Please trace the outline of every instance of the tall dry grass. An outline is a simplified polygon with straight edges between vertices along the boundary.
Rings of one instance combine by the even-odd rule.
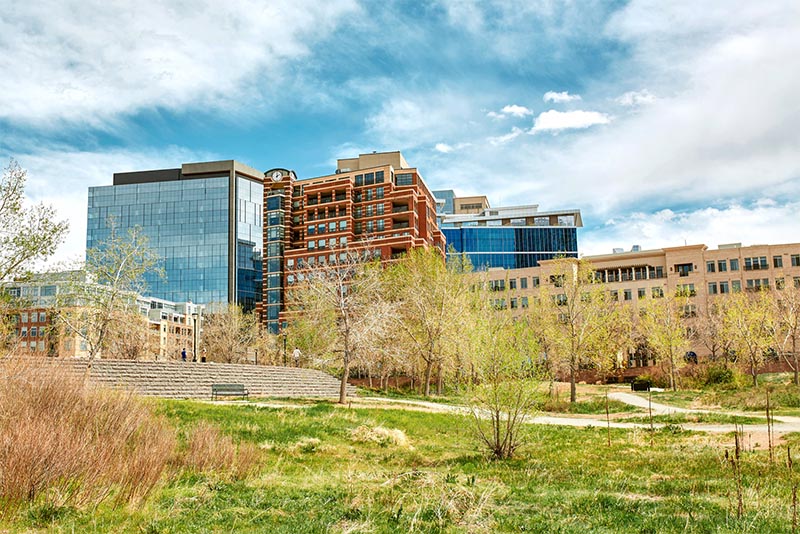
[[[12,512],[24,503],[42,499],[60,506],[78,506],[96,504],[111,496],[118,502],[132,502],[147,496],[162,476],[176,444],[174,431],[151,413],[147,406],[129,394],[88,388],[80,377],[72,376],[60,366],[35,364],[6,360],[0,366],[0,514]]]
[[[200,422],[188,431],[185,449],[178,462],[181,466],[200,472],[209,472],[228,473],[238,478],[244,477],[254,471],[262,459],[262,453],[256,446],[250,443],[235,443],[230,436],[222,434],[217,427],[206,422]]]

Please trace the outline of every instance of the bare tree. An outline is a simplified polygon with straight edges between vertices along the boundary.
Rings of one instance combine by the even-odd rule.
[[[800,283],[794,283],[783,290],[774,292],[773,304],[776,323],[776,340],[783,356],[793,371],[793,382],[796,386],[800,386],[800,357],[798,353],[800,342]]]
[[[748,366],[752,378],[753,386],[758,386],[758,370],[765,362],[768,352],[775,342],[775,327],[774,310],[771,300],[771,296],[766,289],[752,292],[737,293],[730,295],[725,312],[723,331],[726,338],[730,340],[731,348],[736,351],[737,356],[743,357]]]
[[[304,321],[322,335],[330,342],[326,351],[335,357],[342,370],[339,403],[345,403],[347,398],[347,383],[352,363],[382,343],[382,338],[390,333],[394,306],[386,298],[382,276],[382,268],[377,261],[367,261],[373,256],[369,250],[333,250],[334,261],[299,268],[296,274],[298,282],[290,297],[294,310],[302,315]]]
[[[138,312],[136,297],[146,292],[145,272],[160,272],[157,253],[150,248],[148,239],[139,226],[121,234],[112,218],[107,223],[110,230],[109,237],[96,248],[88,249],[84,268],[73,273],[67,291],[59,294],[58,317],[68,332],[81,338],[86,342],[90,362],[108,350],[112,330],[116,328],[124,329],[126,325],[115,320],[118,316]]]
[[[393,292],[400,304],[396,324],[398,331],[402,336],[402,346],[407,347],[410,357],[422,360],[424,367],[423,385],[425,397],[430,395],[432,372],[436,369],[440,378],[437,393],[441,394],[441,376],[447,367],[460,367],[459,357],[463,357],[459,342],[469,324],[465,321],[470,302],[474,297],[469,290],[470,279],[464,276],[464,265],[457,261],[446,263],[437,249],[417,249],[409,252],[402,262],[396,264],[386,273],[393,288]]]
[[[687,299],[683,296],[666,295],[662,298],[653,299],[640,309],[639,322],[641,330],[647,341],[648,346],[655,354],[658,361],[665,369],[669,378],[669,387],[677,391],[677,372],[685,362],[684,356],[689,346],[690,341],[685,320],[684,308],[687,304]]]
[[[550,362],[567,370],[570,382],[570,401],[576,402],[576,379],[581,366],[587,365],[603,371],[615,366],[618,353],[628,347],[631,342],[629,315],[619,303],[610,299],[605,285],[596,279],[592,265],[585,260],[561,259],[556,262],[550,278],[551,287],[544,288],[538,309],[532,307],[531,311],[540,313],[539,321],[543,339],[548,349],[547,355]]]
[[[220,308],[216,311],[204,315],[202,350],[205,350],[208,360],[227,363],[240,363],[246,361],[250,352],[260,347],[261,339],[260,329],[255,313],[245,313],[239,305],[229,304],[225,306],[212,306],[211,309]]]
[[[23,274],[33,262],[45,259],[53,253],[66,236],[69,223],[57,219],[56,212],[52,207],[41,204],[30,207],[24,207],[24,192],[28,172],[12,159],[0,178],[0,282]]]
[[[124,325],[124,328],[113,328],[109,330],[109,355],[115,359],[137,360],[152,357],[159,352],[158,341],[158,332],[151,329],[148,319],[140,313],[123,311],[114,314],[113,320],[115,324]]]

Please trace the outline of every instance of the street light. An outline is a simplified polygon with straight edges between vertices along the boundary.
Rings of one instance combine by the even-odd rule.
[[[287,336],[286,332],[283,332],[283,354],[284,366],[287,366]]]
[[[198,315],[197,311],[191,314],[193,321],[193,356],[192,361],[197,363],[197,333]]]

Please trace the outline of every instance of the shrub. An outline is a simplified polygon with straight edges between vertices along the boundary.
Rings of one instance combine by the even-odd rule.
[[[726,385],[735,385],[736,381],[736,376],[734,371],[731,367],[716,365],[711,365],[706,368],[703,383],[705,386]]]
[[[4,375],[0,385],[0,515],[14,511],[23,503],[41,500],[42,509],[98,503],[113,494],[117,500],[131,502],[147,496],[162,476],[175,442],[174,433],[143,404],[129,394],[90,388],[79,378],[68,375],[55,365],[29,365],[19,361],[6,361],[1,364]]]
[[[365,425],[361,425],[351,431],[351,439],[356,442],[367,442],[376,443],[381,446],[395,445],[405,447],[409,445],[408,440],[404,432],[398,429],[388,429],[380,426],[372,427]]]

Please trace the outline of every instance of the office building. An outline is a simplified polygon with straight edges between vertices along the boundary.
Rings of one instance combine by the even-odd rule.
[[[118,233],[139,225],[149,239],[149,244],[163,260],[163,278],[156,273],[149,273],[145,276],[150,296],[174,302],[192,302],[200,304],[236,302],[251,311],[260,299],[262,281],[263,173],[238,162],[230,161],[183,164],[180,168],[133,172],[115,173],[112,186],[90,187],[89,193],[87,229],[87,249],[99,246],[109,234],[108,219],[113,218]]]
[[[412,248],[429,246],[438,248],[444,254],[445,240],[437,225],[434,198],[417,169],[409,165],[400,152],[361,154],[357,158],[339,159],[334,174],[307,179],[298,179],[293,171],[281,167],[265,172],[264,201],[265,209],[263,302],[259,310],[262,322],[276,333],[286,319],[286,292],[303,277],[303,272],[315,266],[339,261],[349,250],[369,250],[374,258],[387,262],[398,258]]]
[[[439,225],[447,241],[448,253],[465,254],[476,270],[496,268],[513,269],[535,267],[542,261],[559,257],[578,257],[577,228],[582,227],[580,210],[539,211],[538,205],[532,205],[492,208],[485,196],[457,197],[452,190],[433,191],[437,200]]]

